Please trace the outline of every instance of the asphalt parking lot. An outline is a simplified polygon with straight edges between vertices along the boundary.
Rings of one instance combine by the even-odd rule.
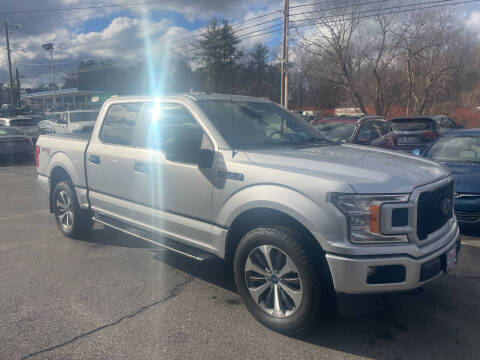
[[[29,162],[12,163],[3,159],[0,165],[0,359],[271,359],[435,359],[480,359],[480,238],[465,237],[459,259],[459,263],[454,273],[442,276],[426,286],[422,292],[384,296],[368,299],[368,304],[376,303],[374,312],[337,317],[307,335],[295,338],[283,336],[266,329],[252,318],[242,304],[236,292],[230,267],[220,260],[198,263],[152,247],[144,242],[97,226],[88,240],[72,240],[62,236],[49,212],[46,197],[35,185],[35,167]]]

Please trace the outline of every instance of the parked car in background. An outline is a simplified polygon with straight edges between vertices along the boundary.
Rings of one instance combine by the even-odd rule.
[[[462,128],[462,126],[456,124],[455,121],[446,115],[431,115],[430,117],[436,122],[439,132],[442,133],[455,129]]]
[[[40,129],[40,134],[45,135],[43,134],[48,134],[53,133],[54,122],[53,121],[53,116],[39,122],[38,125]]]
[[[8,117],[0,118],[0,125],[7,127],[11,127],[15,128],[25,135],[32,139],[33,143],[35,144],[37,140],[40,135],[40,128],[35,124],[34,120],[28,117],[22,117]]]
[[[31,139],[27,136],[14,127],[0,126],[0,155],[4,156],[7,155],[16,155],[33,156],[34,152],[34,145]]]
[[[455,185],[455,195],[454,210],[458,221],[460,225],[480,227],[480,129],[470,129],[466,130],[456,130],[448,132],[440,137],[428,147],[423,155],[437,161],[448,167],[453,172]]]
[[[99,111],[97,110],[75,110],[71,111],[67,111],[55,114],[53,121],[53,133],[60,134],[66,134],[79,132],[83,132],[88,133],[92,131],[96,121]]]
[[[390,126],[388,122],[377,116],[365,116],[355,117],[332,117],[314,121],[312,124],[315,127],[330,139],[336,142],[351,143],[366,145],[385,148],[394,149],[396,144],[396,135],[390,131]]]
[[[390,121],[391,129],[395,134],[397,138],[397,142],[396,149],[399,150],[413,153],[417,155],[423,152],[430,143],[440,135],[440,131],[436,121],[432,117],[424,116],[412,116],[410,117],[403,117],[395,118]]]

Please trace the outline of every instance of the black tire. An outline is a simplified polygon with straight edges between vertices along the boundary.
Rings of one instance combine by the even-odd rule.
[[[53,207],[55,219],[59,229],[65,236],[76,239],[88,236],[93,226],[93,222],[91,218],[91,212],[80,208],[73,184],[67,180],[58,183],[54,188],[52,202],[53,200]],[[61,221],[61,216],[63,213],[61,202],[57,201],[62,194],[62,198],[67,195],[70,205],[66,211],[70,213],[66,215],[67,219],[64,216]]]
[[[314,263],[312,258],[308,256],[300,241],[302,234],[290,228],[279,226],[269,226],[254,229],[247,233],[241,240],[236,250],[234,258],[234,273],[237,289],[247,308],[256,319],[266,326],[278,332],[289,335],[298,334],[314,327],[318,322],[329,305],[322,294],[328,293],[329,282],[324,280],[324,277],[319,275],[318,267]],[[266,312],[254,299],[251,295],[248,286],[247,274],[245,270],[247,258],[263,245],[268,245],[278,249],[290,258],[298,270],[302,296],[300,306],[295,306],[296,310],[290,315],[285,312],[284,317],[275,316]],[[271,294],[267,294],[276,285],[271,285],[262,296],[264,300],[264,307]],[[269,284],[285,285],[279,276],[273,280],[269,280]]]

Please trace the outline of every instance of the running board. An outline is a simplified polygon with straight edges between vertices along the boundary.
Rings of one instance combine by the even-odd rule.
[[[162,238],[144,230],[134,227],[112,218],[102,215],[96,215],[91,219],[94,221],[101,224],[151,243],[176,253],[193,259],[199,261],[205,261],[214,258],[215,256],[187,245],[168,239]]]

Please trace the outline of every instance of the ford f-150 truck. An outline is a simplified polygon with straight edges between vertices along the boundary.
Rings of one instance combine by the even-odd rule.
[[[328,308],[329,299],[340,293],[355,294],[394,292],[415,289],[456,265],[460,236],[453,210],[453,179],[450,171],[431,160],[364,146],[334,143],[308,124],[287,110],[267,100],[242,96],[190,94],[163,97],[127,97],[110,99],[103,105],[92,134],[75,136],[41,135],[36,146],[39,185],[49,193],[50,208],[62,233],[70,237],[84,237],[96,222],[200,261],[215,256],[232,261],[237,289],[249,311],[261,322],[274,330],[288,334],[299,332],[314,324]]]

